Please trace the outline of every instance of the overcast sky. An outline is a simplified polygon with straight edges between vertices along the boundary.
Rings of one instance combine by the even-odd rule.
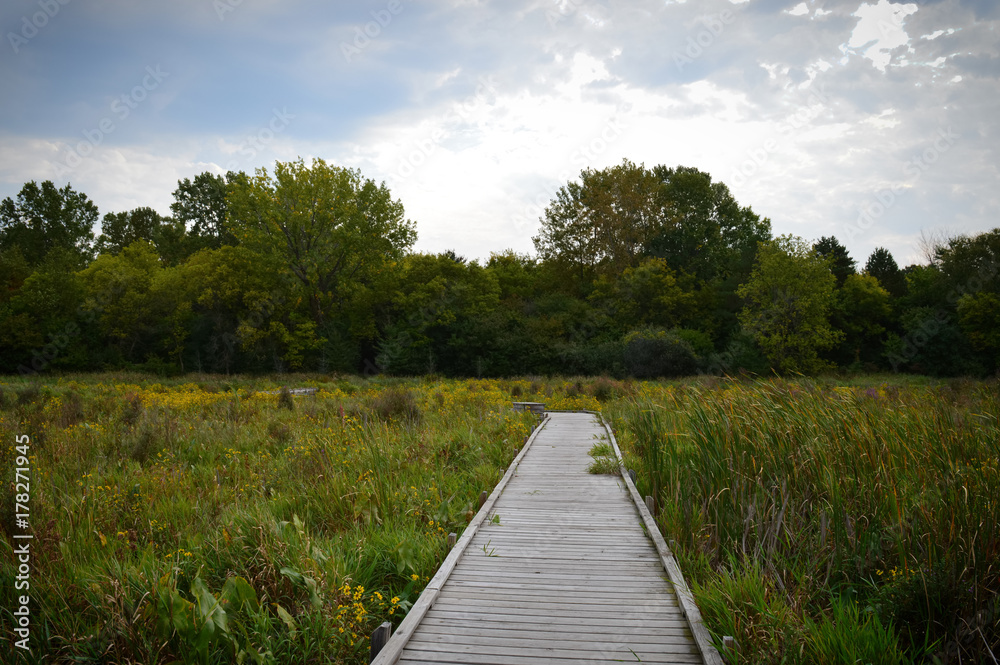
[[[341,3],[312,0],[174,0],[166,4],[117,0],[5,0],[1,7],[0,197],[15,196],[27,180],[69,183],[92,198],[103,214],[148,205],[167,215],[177,180],[203,172],[271,168],[276,160],[320,157],[386,183],[418,226],[418,251],[454,251],[476,259],[507,248],[531,253],[540,215],[555,191],[586,167],[600,168],[622,162],[695,166],[729,185],[738,201],[772,220],[774,234],[792,233],[813,240],[834,234],[862,265],[874,246],[888,247],[901,265],[921,261],[919,237],[979,232],[1000,226],[1000,33],[1000,4],[994,0],[927,0],[907,4],[853,0],[632,0],[387,0]]]

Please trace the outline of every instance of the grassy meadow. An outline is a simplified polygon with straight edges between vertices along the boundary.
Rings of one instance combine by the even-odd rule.
[[[4,557],[0,561],[0,653],[12,653],[13,564],[15,435],[30,434],[32,654],[25,662],[366,663],[369,633],[384,620],[399,622],[447,553],[446,534],[461,531],[475,512],[480,491],[494,487],[536,422],[510,409],[510,400],[544,401],[550,409],[602,409],[639,476],[640,492],[656,496],[656,517],[674,547],[713,634],[737,636],[743,662],[959,662],[988,662],[987,650],[1000,648],[1000,404],[995,383],[887,379],[643,382],[584,379],[469,380],[360,378],[307,375],[262,378],[203,376],[164,379],[141,375],[74,375],[35,381],[0,377],[0,431],[2,437]],[[314,397],[280,394],[283,385],[318,388]]]
[[[604,408],[639,474],[639,491],[655,497],[660,530],[671,541],[712,633],[735,636],[745,663],[989,663],[1000,653],[1000,397],[997,382],[900,383],[771,380],[753,383],[708,382],[671,385],[644,385],[628,400],[616,401]]]

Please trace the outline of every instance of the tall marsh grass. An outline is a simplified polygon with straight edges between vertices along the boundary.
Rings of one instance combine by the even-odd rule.
[[[664,387],[648,384],[635,400],[615,403],[609,410],[630,459],[640,470],[640,490],[656,497],[657,517],[666,538],[673,540],[684,570],[693,576],[695,594],[709,624],[719,634],[735,634],[746,662],[959,662],[989,662],[1000,649],[1000,407],[996,382],[904,387],[885,385],[844,387],[821,382],[772,380],[752,383],[684,384]]]
[[[12,474],[15,435],[31,435],[31,567],[32,655],[12,646],[15,568],[12,547],[13,482],[3,481],[0,503],[4,515],[0,562],[0,652],[29,663],[355,663],[366,662],[369,635],[382,620],[399,622],[447,553],[447,533],[461,531],[473,515],[479,493],[494,486],[532,429],[532,416],[512,412],[507,384],[489,381],[384,382],[353,377],[279,377],[318,388],[316,396],[294,396],[268,379],[206,377],[168,381],[133,375],[68,377],[32,383],[0,376],[0,469]]]

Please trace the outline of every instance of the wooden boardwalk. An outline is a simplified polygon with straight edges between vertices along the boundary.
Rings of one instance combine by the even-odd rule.
[[[644,530],[645,506],[636,506],[634,486],[620,476],[588,474],[589,451],[600,438],[612,443],[599,417],[588,413],[550,413],[534,435],[375,662],[382,664],[474,663],[479,664],[547,663],[722,663],[717,652],[710,646],[698,612],[658,531],[659,548]]]

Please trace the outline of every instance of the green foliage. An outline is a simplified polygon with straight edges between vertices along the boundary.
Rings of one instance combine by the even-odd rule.
[[[819,256],[799,237],[783,236],[770,243],[761,245],[755,267],[749,281],[738,290],[738,294],[747,302],[739,318],[746,331],[750,333],[776,369],[786,373],[815,373],[829,366],[819,356],[819,351],[830,348],[842,338],[842,333],[830,327],[829,310],[833,300],[836,281],[827,261]]]
[[[237,241],[227,225],[226,185],[234,180],[235,174],[231,172],[224,177],[204,171],[192,180],[186,178],[178,181],[178,187],[173,193],[175,201],[170,206],[175,219],[182,223],[189,232],[190,248],[192,252],[202,249],[217,249],[225,245],[235,245]]]
[[[570,266],[584,282],[599,274],[614,275],[636,265],[649,238],[650,231],[656,227],[657,212],[653,198],[657,183],[653,174],[642,166],[623,159],[623,164],[601,170],[585,169],[580,173],[580,182],[569,182],[558,191],[555,200],[546,208],[539,234],[532,239],[542,261],[558,261]]]
[[[170,300],[177,294],[171,290],[162,288],[162,278],[165,272],[154,246],[147,241],[137,241],[117,255],[102,254],[79,274],[87,293],[83,309],[96,319],[104,337],[113,343],[123,359],[134,361],[143,359],[151,348],[147,341],[157,338],[154,333],[170,311]]]
[[[635,267],[627,267],[617,278],[602,277],[597,280],[589,300],[605,309],[609,318],[631,327],[642,326],[676,327],[702,318],[699,300],[690,279],[673,271],[662,258],[645,258]]]
[[[838,287],[842,287],[848,277],[856,274],[856,261],[850,257],[848,250],[834,237],[823,237],[812,246],[817,255],[827,260],[831,270],[836,278]]]
[[[279,408],[294,411],[294,399],[287,385],[284,385],[279,391],[277,404]]]
[[[693,374],[697,371],[698,360],[691,345],[675,332],[658,329],[644,329],[629,333],[624,339],[624,360],[626,369],[632,376],[639,378],[679,377]]]
[[[401,421],[413,424],[420,422],[422,415],[421,410],[412,391],[395,387],[391,387],[379,393],[373,402],[372,409],[375,415],[383,421]]]
[[[495,274],[483,268],[476,262],[458,262],[446,253],[437,255],[415,254],[406,258],[402,263],[396,290],[384,325],[385,335],[377,361],[380,368],[395,374],[415,374],[439,371],[453,375],[481,375],[486,368],[485,363],[493,353],[500,292]]]
[[[770,222],[737,204],[725,184],[712,182],[709,175],[693,168],[656,166],[651,170],[624,159],[623,164],[601,170],[586,169],[580,173],[580,182],[569,182],[560,189],[543,216],[541,232],[532,239],[542,260],[567,265],[576,280],[585,283],[598,276],[614,278],[628,268],[636,268],[643,257],[658,257],[673,269],[707,281],[737,272],[752,259],[758,243],[770,239]]]
[[[861,361],[862,350],[880,348],[880,337],[886,333],[891,314],[889,293],[881,287],[877,279],[870,275],[849,274],[845,279],[836,294],[836,299],[831,318],[833,326],[844,334],[843,345],[848,351],[847,363]],[[867,358],[872,361],[878,358]]]
[[[32,546],[32,612],[40,619],[32,635],[79,636],[31,641],[38,662],[248,663],[367,662],[369,634],[384,620],[397,624],[447,554],[447,533],[465,528],[482,489],[496,484],[531,430],[533,417],[511,411],[506,382],[392,381],[421,418],[375,418],[371,407],[390,387],[381,381],[304,375],[249,378],[203,375],[174,379],[125,372],[117,375],[66,375],[57,380],[0,379],[0,434],[11,443],[15,434],[31,433],[32,466],[46,477],[32,497],[35,539]],[[0,607],[11,607],[16,562],[9,537],[0,564]],[[288,383],[319,388],[289,415],[270,392]],[[4,483],[0,496],[5,534],[13,527],[13,483]],[[12,446],[3,446],[0,461],[13,469]],[[548,384],[564,396],[561,383]]]
[[[591,449],[588,454],[595,459],[588,466],[588,472],[592,474],[597,474],[618,475],[620,472],[620,466],[614,451],[610,445],[606,443],[597,443]]]
[[[905,277],[889,251],[879,246],[870,255],[864,267],[864,273],[876,278],[881,286],[896,299],[906,294],[906,282]]]
[[[94,238],[92,228],[98,219],[98,209],[86,195],[73,190],[69,184],[58,190],[51,181],[44,181],[40,186],[33,180],[22,186],[16,201],[7,196],[0,204],[0,250],[6,251],[16,246],[29,266],[37,266],[52,249],[60,249],[70,252],[82,259],[89,258],[92,244]]]
[[[234,662],[276,663],[270,651],[259,652],[251,643],[248,637],[247,619],[260,612],[261,608],[253,588],[242,577],[229,577],[218,596],[213,595],[199,575],[190,584],[189,594],[185,597],[178,591],[176,578],[169,573],[160,579],[157,589],[156,604],[157,626],[161,636],[179,642],[179,650],[185,662],[209,664],[215,648],[222,648]]]
[[[770,221],[737,203],[726,185],[694,167],[639,166],[627,160],[606,169],[588,169],[561,188],[542,218],[534,257],[508,250],[492,254],[484,266],[447,251],[437,255],[410,253],[417,232],[387,188],[353,170],[300,159],[254,173],[202,174],[178,181],[169,219],[146,207],[105,215],[94,260],[93,228],[100,216],[86,195],[48,183],[27,182],[17,197],[0,202],[0,371],[23,372],[136,368],[166,376],[192,371],[256,372],[297,370],[462,376],[506,376],[563,373],[624,377],[629,373],[624,335],[640,328],[672,329],[691,345],[702,369],[712,374],[818,372],[836,367],[855,370],[881,367],[942,375],[989,374],[1000,364],[994,312],[1000,289],[1000,229],[942,240],[931,251],[928,264],[899,269],[888,250],[876,248],[859,276],[846,248],[834,237],[822,237],[812,249],[789,237],[770,240]]]
[[[239,173],[229,183],[227,197],[227,224],[239,242],[260,255],[273,267],[294,277],[305,296],[311,318],[319,327],[328,318],[339,312],[392,266],[415,241],[416,234],[413,224],[404,219],[403,204],[392,199],[388,189],[362,177],[358,171],[328,165],[321,159],[315,159],[308,167],[300,160],[276,163],[273,176],[259,168],[254,177]]]
[[[900,665],[906,661],[904,653],[900,650],[897,639],[891,627],[884,626],[876,613],[864,612],[857,603],[847,599],[834,598],[831,603],[830,614],[822,616],[818,622],[806,617],[804,627],[806,648],[805,654],[809,662],[824,663],[880,663],[886,665]]]
[[[980,293],[966,294],[959,299],[957,310],[961,326],[971,344],[974,348],[987,354],[992,360],[993,369],[1000,367],[1000,295],[993,293]]]
[[[655,494],[660,527],[692,579],[692,587],[708,626],[717,635],[735,635],[746,662],[933,662],[933,658],[981,662],[1000,638],[995,619],[1000,590],[994,573],[1000,525],[988,517],[1000,496],[996,441],[1000,441],[1000,402],[990,382],[889,384],[865,378],[849,386],[826,381],[737,381],[645,387],[641,401],[615,403],[605,406],[625,455],[636,461],[640,493]]]
[[[104,253],[117,254],[133,243],[139,241],[145,241],[158,245],[161,229],[167,220],[150,207],[140,207],[128,212],[114,213],[109,213],[104,216],[101,227],[102,231],[96,242],[95,248],[97,252]]]
[[[748,207],[739,207],[725,183],[713,182],[710,175],[695,168],[681,166],[670,168],[661,165],[653,168],[652,173],[661,184],[655,194],[660,213],[660,223],[652,232],[645,248],[647,253],[665,259],[671,267],[695,276],[703,281],[748,271],[759,242],[770,240],[770,220],[762,219]]]

